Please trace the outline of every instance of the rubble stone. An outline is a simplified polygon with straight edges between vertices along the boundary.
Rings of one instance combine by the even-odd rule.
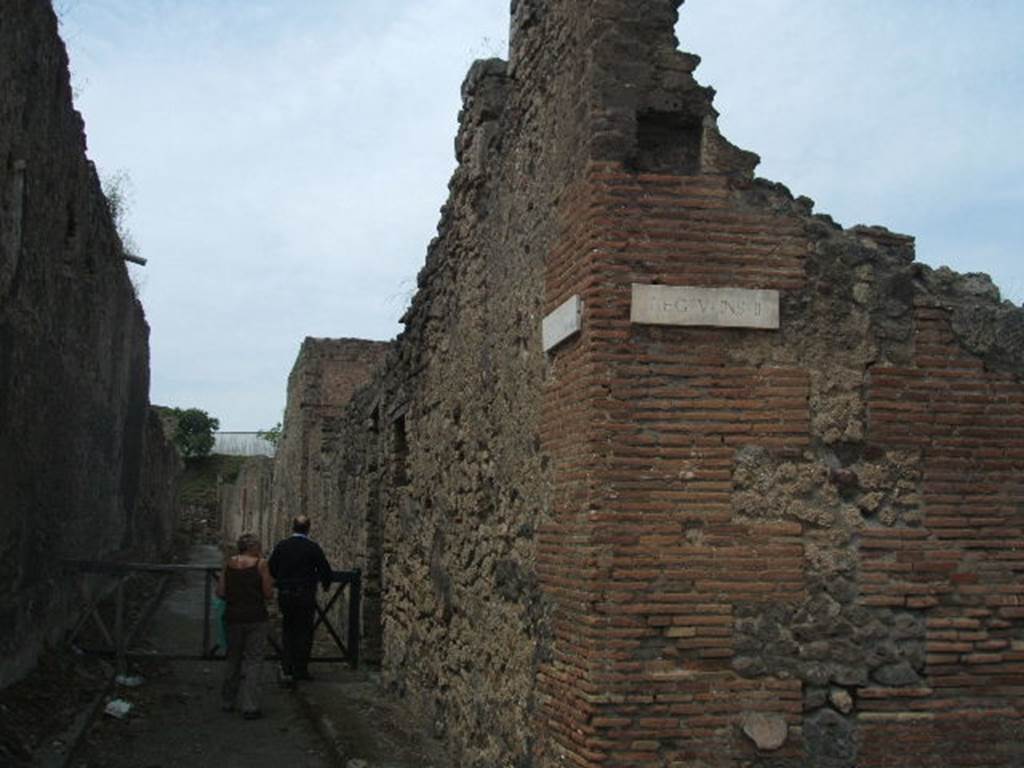
[[[778,715],[771,715],[763,713],[748,713],[743,716],[742,727],[744,734],[762,751],[775,751],[782,747],[788,735],[788,727],[784,718]]]

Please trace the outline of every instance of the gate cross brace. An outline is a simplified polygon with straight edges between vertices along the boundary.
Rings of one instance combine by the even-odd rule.
[[[69,642],[74,642],[86,623],[92,619],[110,648],[115,648],[115,643],[113,638],[98,612],[99,605],[119,587],[119,580],[101,589],[96,594],[90,595],[86,589],[84,579],[78,582],[78,591],[87,606],[69,635]]]
[[[337,646],[346,657],[349,656],[349,651],[334,629],[329,619],[327,614],[331,609],[344,590],[344,584],[337,587],[331,596],[326,606],[322,607],[319,602],[315,602],[317,617],[313,627],[313,632],[323,623]]]

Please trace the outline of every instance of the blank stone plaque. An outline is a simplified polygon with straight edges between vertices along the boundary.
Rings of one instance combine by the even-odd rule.
[[[544,351],[548,352],[563,341],[580,331],[581,327],[582,303],[581,297],[577,293],[557,308],[542,320],[542,340]]]
[[[779,296],[778,290],[756,290],[736,288],[714,288],[632,284],[631,322],[641,324],[728,327],[763,329],[779,329]]]

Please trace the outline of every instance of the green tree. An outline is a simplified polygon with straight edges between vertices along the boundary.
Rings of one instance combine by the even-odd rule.
[[[206,411],[196,408],[175,409],[177,420],[173,442],[184,457],[189,459],[208,456],[214,444],[214,432],[219,429],[219,420],[209,415]]]
[[[282,422],[279,422],[267,430],[257,432],[258,437],[268,442],[276,448],[278,447],[281,439],[283,428]]]

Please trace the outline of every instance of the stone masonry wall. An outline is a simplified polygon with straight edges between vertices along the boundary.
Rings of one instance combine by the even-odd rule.
[[[56,640],[74,614],[78,597],[71,579],[54,567],[59,558],[97,558],[128,549],[147,557],[166,549],[174,519],[173,496],[178,464],[148,410],[148,326],[128,279],[121,247],[92,163],[86,159],[82,119],[72,107],[66,53],[57,33],[57,22],[49,3],[33,0],[9,0],[0,14],[0,657],[0,687],[29,670],[44,642]]]
[[[143,439],[140,484],[134,510],[128,520],[129,529],[126,535],[132,557],[150,561],[161,562],[172,553],[179,516],[178,500],[179,484],[184,468],[180,454],[165,432],[160,415],[156,408],[150,407],[147,412]]]
[[[451,192],[395,350],[375,383],[356,396],[330,470],[337,478],[328,507],[328,547],[364,570],[364,649],[381,657],[384,678],[397,695],[404,695],[451,748],[453,764],[468,766],[529,765],[538,750],[536,674],[551,652],[550,603],[541,593],[537,575],[537,534],[546,513],[548,463],[541,451],[540,430],[545,363],[538,332],[543,309],[544,259],[557,237],[559,197],[585,166],[590,126],[579,118],[590,109],[585,59],[575,53],[587,43],[587,17],[570,4],[519,3],[514,12],[512,57],[508,63],[495,60],[477,62],[466,77],[456,152],[460,164],[451,182]]]
[[[380,366],[390,347],[389,343],[356,339],[322,339],[307,337],[303,342],[289,378],[282,436],[273,460],[255,456],[245,461],[235,482],[222,487],[219,500],[224,540],[231,545],[243,531],[257,533],[268,551],[277,540],[288,533],[291,517],[306,513],[315,519],[314,535],[319,536],[323,518],[326,475],[323,466],[324,456],[333,451],[339,435],[338,420],[356,389],[366,383]]]
[[[280,536],[287,532],[290,518],[299,514],[314,514],[323,507],[322,471],[322,455],[331,449],[336,433],[335,423],[357,387],[365,383],[379,365],[389,347],[388,343],[355,339],[319,339],[307,337],[303,342],[289,378],[282,437],[276,453],[273,498],[274,529]]]
[[[1024,583],[1020,553],[1024,523],[1024,310],[1005,303],[985,276],[960,276],[915,264],[913,239],[878,227],[841,228],[804,198],[752,174],[759,158],[728,143],[718,132],[711,91],[693,79],[698,57],[677,51],[674,0],[514,0],[509,61],[476,62],[466,79],[456,147],[459,164],[402,333],[373,381],[355,393],[320,456],[321,496],[306,506],[333,561],[365,572],[364,643],[391,689],[414,705],[462,766],[721,767],[1012,766],[1024,760],[1020,671],[1024,655]],[[781,322],[777,330],[649,325],[631,321],[633,284],[778,290]],[[545,355],[540,320],[573,295],[582,298],[581,330]]]
[[[777,186],[708,174],[645,174],[612,164],[592,167],[583,204],[574,202],[567,221],[590,217],[590,238],[568,252],[579,274],[549,297],[551,308],[580,286],[586,311],[582,335],[552,356],[553,379],[566,380],[579,370],[602,418],[590,420],[584,452],[552,418],[550,444],[558,476],[583,477],[586,517],[590,562],[566,567],[578,538],[553,549],[551,578],[575,575],[586,606],[572,659],[585,676],[588,706],[572,709],[574,730],[566,731],[566,759],[582,765],[977,765],[1011,765],[1020,760],[1020,692],[1012,685],[1020,655],[1018,604],[1023,587],[1015,552],[1021,541],[1021,372],[1022,312],[998,301],[998,292],[982,277],[961,278],[914,264],[912,240],[878,229],[840,230]],[[644,326],[629,323],[632,283],[775,288],[784,296],[779,332]],[[760,752],[744,731],[760,721],[786,737],[780,748]],[[552,272],[568,272],[556,259]]]

